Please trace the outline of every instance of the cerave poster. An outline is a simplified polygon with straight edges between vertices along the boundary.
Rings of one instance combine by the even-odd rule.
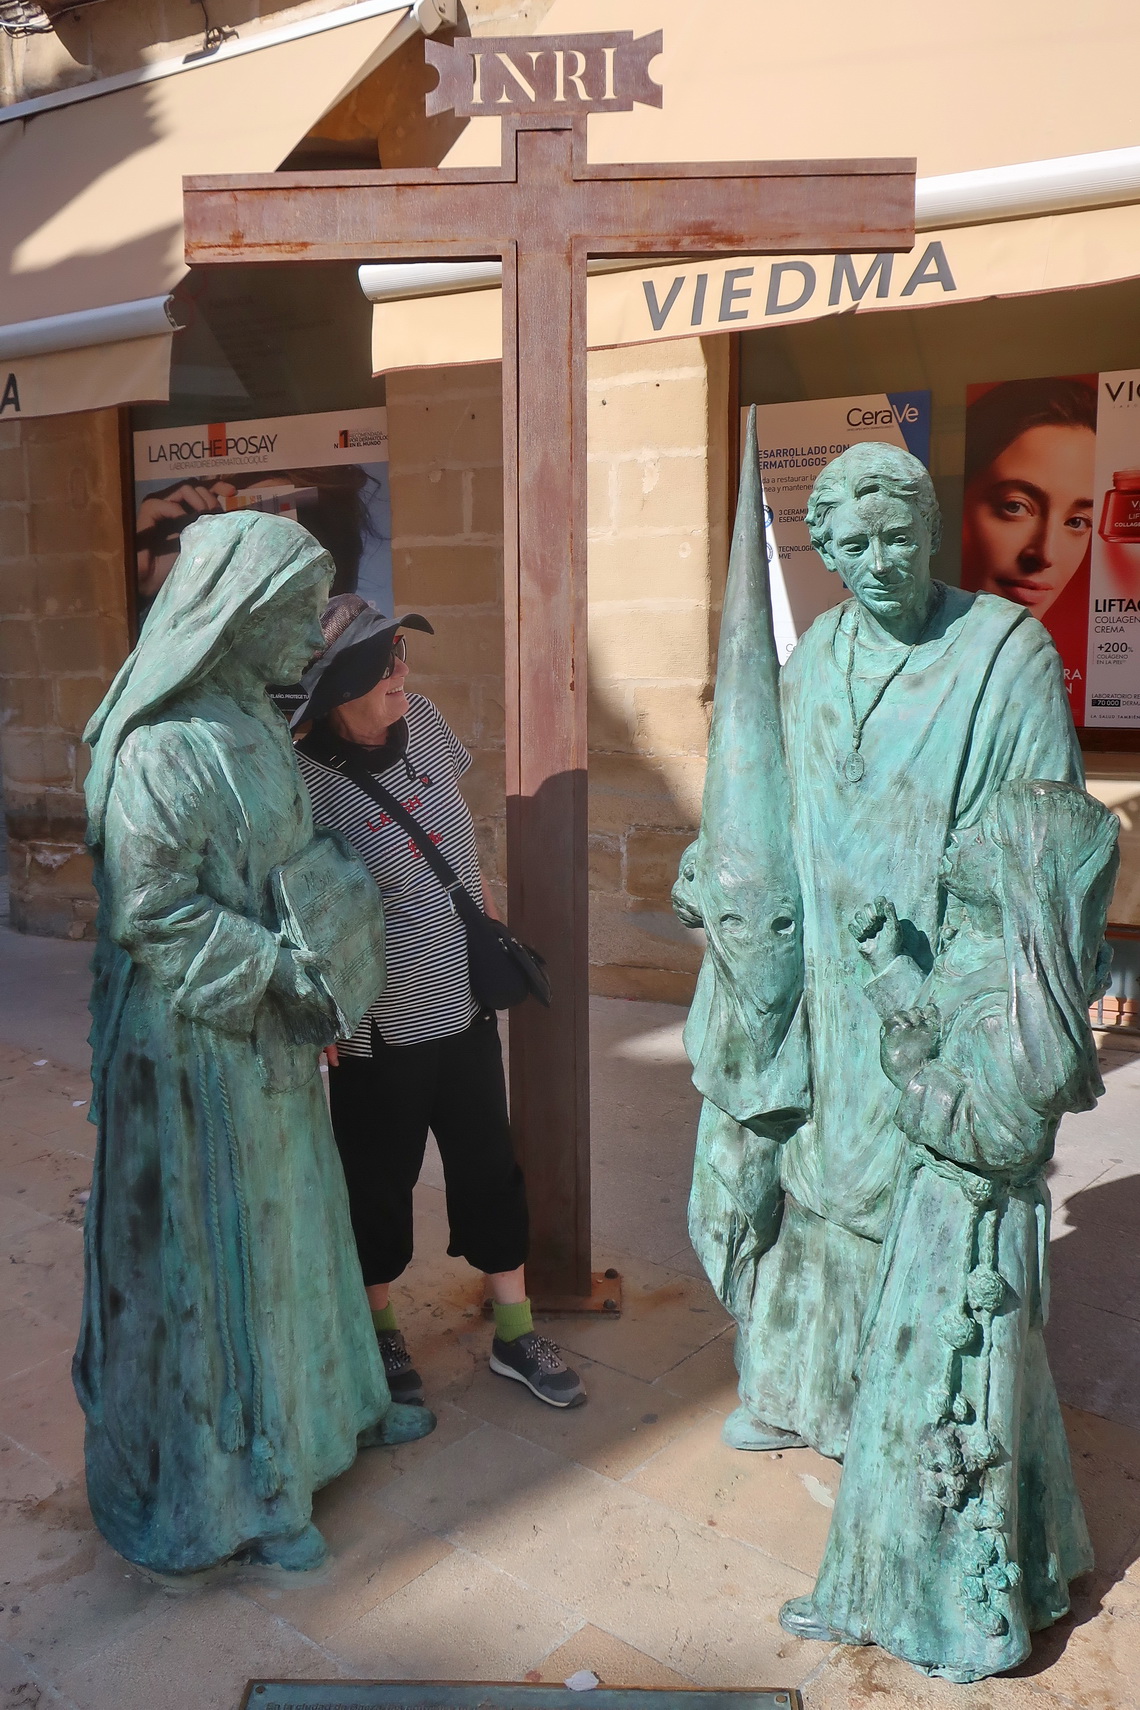
[[[145,613],[177,557],[182,530],[199,516],[250,508],[290,517],[305,527],[330,551],[336,566],[335,592],[356,591],[386,612],[392,611],[391,522],[386,409],[380,407],[226,423],[220,422],[138,432],[133,435],[136,570],[140,613]]]
[[[878,440],[905,448],[925,463],[929,463],[931,398],[928,390],[757,406],[757,430],[765,503],[766,534],[777,654],[782,664],[816,616],[847,598],[848,591],[838,577],[826,569],[812,547],[805,522],[806,507],[813,484],[824,465],[857,442]]]
[[[967,389],[963,519],[962,586],[998,594],[1026,608],[1049,629],[1061,655],[1074,721],[1078,726],[1140,728],[1140,369],[977,384]]]

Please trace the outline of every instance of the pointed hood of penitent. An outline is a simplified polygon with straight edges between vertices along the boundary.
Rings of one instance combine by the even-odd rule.
[[[759,1115],[749,1082],[770,1067],[788,1032],[803,985],[802,906],[792,848],[791,797],[781,729],[778,662],[773,631],[760,464],[754,410],[750,410],[721,627],[713,716],[699,837],[683,857],[673,903],[685,923],[704,925],[708,945],[685,1035],[698,1089],[740,1122]]]

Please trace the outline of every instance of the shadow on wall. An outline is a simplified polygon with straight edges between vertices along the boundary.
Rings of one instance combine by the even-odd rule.
[[[591,668],[589,681],[591,990],[604,995],[688,1004],[691,999],[704,945],[703,933],[684,928],[673,913],[670,897],[683,851],[697,834],[704,767],[704,749],[688,754],[654,752],[651,721],[628,717],[614,684]],[[711,706],[711,682],[706,701]]]

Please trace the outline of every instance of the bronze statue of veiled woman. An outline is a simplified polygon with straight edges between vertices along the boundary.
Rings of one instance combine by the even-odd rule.
[[[86,1292],[73,1378],[87,1418],[86,1461],[90,1506],[103,1535],[129,1560],[164,1573],[188,1573],[240,1554],[302,1569],[325,1554],[311,1515],[312,1492],[350,1466],[362,1444],[409,1439],[433,1428],[430,1413],[391,1405],[355,1258],[345,1191],[318,1071],[319,1048],[338,1028],[334,994],[346,971],[326,944],[323,962],[287,933],[282,899],[327,880],[349,898],[354,875],[346,853],[317,839],[285,724],[265,694],[266,684],[294,681],[322,640],[318,623],[333,567],[307,531],[284,519],[245,512],[200,521],[185,531],[180,558],[154,604],[141,638],[85,733],[94,753],[86,794],[100,908],[92,1006],[93,1104],[99,1139],[86,1227]]]

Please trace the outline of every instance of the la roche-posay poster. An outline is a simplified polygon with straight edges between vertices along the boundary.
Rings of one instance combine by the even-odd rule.
[[[1140,369],[978,384],[968,388],[964,485],[962,586],[998,594],[1026,608],[1048,628],[1061,654],[1074,722],[1081,727],[1140,728],[1140,373]]]
[[[135,544],[140,614],[144,614],[177,558],[182,530],[199,516],[251,508],[291,518],[306,527],[334,557],[337,591],[356,591],[386,612],[392,612],[391,522],[386,409],[371,408],[161,429],[134,433]]]
[[[804,516],[813,484],[824,465],[857,442],[872,440],[904,447],[926,464],[929,460],[931,401],[929,390],[757,406],[757,429],[765,505],[766,543],[772,594],[774,632],[779,660],[785,661],[801,636],[817,617],[849,596],[840,578],[826,569],[811,545]]]

